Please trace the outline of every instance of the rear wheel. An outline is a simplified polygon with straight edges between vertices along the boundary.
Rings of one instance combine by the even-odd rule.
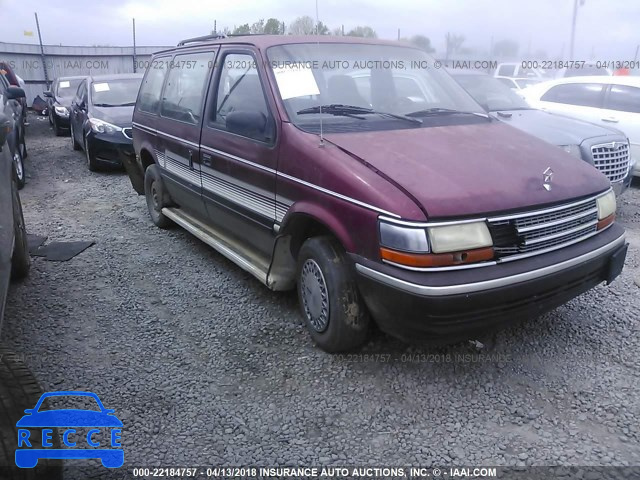
[[[165,229],[169,228],[172,224],[171,220],[162,213],[162,208],[170,206],[171,202],[168,194],[165,189],[164,184],[157,165],[150,165],[145,172],[144,182],[145,196],[150,216],[154,224],[159,227]]]
[[[65,130],[61,128],[56,120],[53,120],[52,124],[54,129],[55,135],[58,136],[62,136],[65,134]]]
[[[328,352],[337,352],[357,349],[367,340],[370,324],[369,314],[357,288],[353,272],[353,268],[342,246],[333,237],[323,236],[309,239],[303,245],[298,256],[297,279],[297,287],[300,307],[308,329],[314,341],[319,347]]]
[[[12,259],[12,268],[11,273],[12,279],[19,279],[23,278],[28,274],[30,267],[30,258],[28,248],[28,243],[26,230],[22,208],[16,181],[12,182],[12,190],[14,229],[15,244]]]

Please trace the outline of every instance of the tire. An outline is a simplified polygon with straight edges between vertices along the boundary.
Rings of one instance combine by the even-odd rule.
[[[145,172],[144,183],[145,197],[151,219],[154,224],[160,228],[165,229],[170,228],[173,222],[162,213],[162,208],[167,207],[171,205],[170,197],[166,191],[164,184],[157,165],[150,165]]]
[[[11,268],[11,278],[15,280],[26,277],[30,268],[30,260],[27,236],[22,207],[19,195],[16,181],[12,181],[12,190],[14,229],[15,243],[12,259]]]
[[[24,409],[33,408],[43,392],[39,384],[30,371],[17,356],[4,347],[0,347],[0,478],[16,480],[44,479],[61,480],[63,473],[63,463],[59,460],[39,459],[37,467],[28,469],[15,467],[15,452],[17,445],[18,432],[15,424],[24,414]],[[34,449],[40,447],[41,438],[37,435],[32,435],[30,441]],[[59,448],[59,438],[55,429],[53,435],[54,448]]]
[[[53,128],[56,136],[63,136],[66,132],[65,130],[59,127],[58,123],[54,120],[53,123]]]
[[[357,288],[351,263],[341,245],[333,237],[323,236],[309,239],[304,243],[298,255],[297,278],[297,286],[299,302],[303,317],[313,340],[322,349],[330,353],[353,350],[363,345],[367,339],[370,328],[370,318],[366,307]]]
[[[17,186],[20,191],[25,185],[26,181],[26,177],[24,161],[22,151],[21,145],[18,144],[14,153],[13,154],[13,161],[14,171],[17,183]]]
[[[86,155],[87,164],[89,171],[94,172],[96,172],[100,170],[100,168],[97,160],[95,156],[91,155],[88,141],[85,137],[84,143],[85,157]]]
[[[76,142],[73,125],[70,119],[70,127],[72,150],[77,151],[81,150],[81,149],[80,145]]]

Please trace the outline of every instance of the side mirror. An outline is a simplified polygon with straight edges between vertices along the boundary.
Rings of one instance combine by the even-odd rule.
[[[52,91],[48,90],[46,91],[44,91],[43,94],[45,97],[52,98],[54,97]]]
[[[0,112],[0,150],[1,150],[11,129],[11,120],[4,114]]]
[[[13,99],[13,100],[22,98],[26,97],[25,91],[22,88],[14,86],[11,86],[7,88],[6,93],[7,99]]]
[[[234,133],[252,138],[261,139],[266,139],[267,119],[262,112],[237,110],[229,113],[226,118],[226,127],[228,131]]]

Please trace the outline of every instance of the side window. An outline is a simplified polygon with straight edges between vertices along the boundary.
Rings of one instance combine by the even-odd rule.
[[[249,54],[230,53],[226,55],[223,60],[218,84],[215,107],[213,111],[211,121],[215,127],[263,142],[270,142],[273,138],[273,125],[258,73],[255,59]]]
[[[514,65],[501,65],[499,68],[498,75],[502,76],[506,76],[511,77],[509,76],[514,76],[516,66]]]
[[[620,85],[612,85],[608,98],[606,108],[614,110],[637,113],[640,113],[640,88]]]
[[[171,63],[161,105],[161,115],[170,118],[192,124],[198,124],[201,117],[205,92],[205,85],[213,58],[213,53],[199,53],[195,54],[176,55]]]
[[[543,101],[599,108],[603,107],[601,102],[603,85],[599,84],[577,84],[567,84],[557,85],[553,87],[540,98]]]
[[[144,79],[141,86],[137,103],[139,110],[151,113],[156,113],[158,109],[159,104],[166,72],[167,62],[169,57],[156,59],[151,61]]]
[[[76,93],[76,97],[75,100],[77,104],[81,103],[84,97],[84,94],[86,90],[86,80],[83,80],[79,85]]]

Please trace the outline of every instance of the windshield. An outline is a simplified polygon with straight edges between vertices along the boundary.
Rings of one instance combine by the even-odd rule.
[[[358,128],[377,129],[413,128],[451,121],[452,115],[442,115],[424,122],[409,122],[397,117],[412,114],[419,118],[422,113],[435,109],[445,109],[449,112],[464,113],[473,118],[464,121],[483,121],[468,112],[483,113],[482,108],[444,72],[435,68],[432,58],[421,50],[405,47],[358,44],[310,44],[287,44],[268,49],[269,65],[273,71],[280,94],[290,119],[295,124],[304,128],[319,123],[320,117],[331,130],[340,131],[340,125],[349,130],[355,124],[360,124]],[[370,115],[363,111],[356,115],[346,114],[334,107],[338,105],[372,110]],[[321,112],[319,107],[334,106]]]
[[[490,111],[505,110],[527,109],[531,108],[524,99],[517,95],[513,90],[506,86],[497,79],[484,75],[458,75],[454,77],[464,89],[466,89],[477,102],[482,105]]]
[[[138,92],[141,82],[141,78],[131,78],[129,79],[124,79],[96,81],[92,84],[92,104],[98,106],[130,106],[135,105]]]
[[[75,95],[79,85],[84,78],[66,79],[63,78],[58,81],[56,88],[55,95],[59,97],[71,98]]]

